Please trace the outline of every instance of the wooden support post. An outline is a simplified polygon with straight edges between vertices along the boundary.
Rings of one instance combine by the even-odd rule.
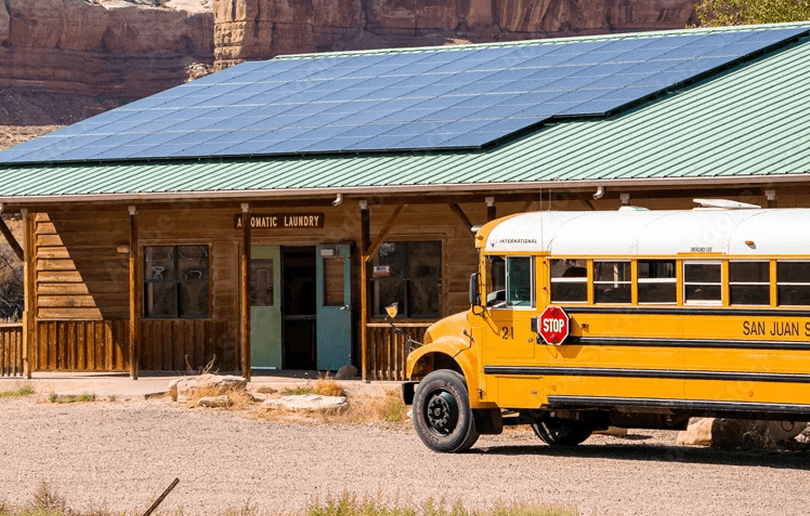
[[[396,219],[406,205],[402,204],[398,205],[390,216],[381,230],[376,237],[374,241],[370,241],[370,218],[366,201],[361,201],[362,245],[366,250],[363,254],[361,268],[361,292],[363,297],[362,314],[362,318],[363,322],[361,332],[363,379],[368,381],[368,342],[367,325],[369,320],[368,269],[371,261],[382,243],[393,227]]]
[[[473,224],[472,223],[461,208],[457,203],[448,203],[449,208],[458,216],[462,223],[472,236],[476,236],[472,229]]]
[[[374,240],[371,243],[367,252],[366,262],[370,262],[376,252],[384,241],[384,240],[393,228],[397,217],[405,207],[407,205],[401,204],[396,207],[394,211],[389,217],[385,224]]]
[[[22,262],[24,261],[24,252],[22,248],[5,222],[1,217],[0,219],[0,232],[5,238],[19,260]]]
[[[775,189],[767,189],[764,191],[767,201],[767,208],[772,209],[777,208],[777,198]]]
[[[250,205],[246,203],[241,204],[242,214],[242,227],[243,231],[242,238],[241,269],[241,288],[240,305],[241,327],[242,371],[243,377],[249,382],[251,378],[251,359],[250,332],[251,334],[249,297],[251,284],[250,275],[250,263],[251,241],[250,218]]]
[[[138,380],[140,352],[140,300],[141,284],[139,280],[140,256],[138,238],[138,229],[137,212],[135,206],[129,206],[130,224],[129,257],[129,346],[130,376],[132,380]]]
[[[486,197],[485,200],[487,207],[487,222],[497,219],[497,210],[494,197]]]
[[[368,322],[368,305],[369,301],[368,290],[368,250],[370,246],[370,216],[368,208],[368,204],[366,200],[360,200],[361,220],[361,250],[360,257],[361,303],[361,375],[363,380],[368,380],[368,330],[367,326]]]
[[[24,300],[23,323],[23,375],[30,380],[34,368],[33,355],[34,337],[36,333],[35,320],[36,283],[35,279],[36,269],[34,261],[34,227],[32,215],[28,213],[27,209],[22,209],[21,212],[23,217],[24,227],[23,273],[24,277]]]

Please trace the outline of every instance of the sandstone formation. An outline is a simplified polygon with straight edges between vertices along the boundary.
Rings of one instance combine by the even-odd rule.
[[[326,51],[451,44],[455,43],[500,41],[659,29],[680,29],[692,19],[694,2],[689,0],[214,0],[216,68],[222,68],[244,60],[266,59],[276,55]]]
[[[205,0],[173,0],[167,3],[140,0],[139,4],[118,0],[7,0],[0,4],[0,89],[21,88],[27,90],[89,95],[103,99],[110,96],[125,101],[146,96],[186,81],[189,68],[196,64],[211,65],[213,52],[213,13],[204,8]],[[172,8],[175,2],[186,9]],[[195,10],[188,6],[203,6]]]
[[[342,396],[325,396],[314,394],[308,394],[304,395],[294,395],[284,396],[265,400],[262,404],[262,408],[271,409],[283,409],[293,411],[333,413],[337,413],[342,412],[348,409],[349,405],[346,397]]]
[[[222,376],[210,374],[203,374],[203,375],[171,380],[168,385],[168,392],[172,399],[181,404],[186,404],[198,390],[204,390],[213,392],[217,395],[230,390],[238,390],[245,389],[247,382],[243,377],[230,375],[226,375]]]

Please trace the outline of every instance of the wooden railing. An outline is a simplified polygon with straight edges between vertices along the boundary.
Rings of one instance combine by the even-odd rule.
[[[409,352],[407,338],[397,333],[388,323],[368,323],[367,330],[369,351],[368,356],[368,364],[371,380],[382,380],[401,381],[406,379],[406,359]],[[432,323],[396,323],[396,326],[404,331],[416,341],[421,343],[426,330]]]
[[[241,354],[237,342],[236,325],[225,321],[216,321],[196,319],[175,319],[171,320],[145,319],[141,321],[141,343],[140,370],[186,371],[189,367],[198,373],[215,357],[211,371],[235,371],[240,369]]]
[[[23,333],[22,324],[0,324],[0,376],[23,376]]]
[[[37,321],[37,334],[33,360],[35,371],[123,371],[129,369],[128,337],[128,320],[87,321],[70,321]]]

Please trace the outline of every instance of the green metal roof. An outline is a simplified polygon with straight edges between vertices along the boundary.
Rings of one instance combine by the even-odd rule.
[[[87,196],[124,199],[193,197],[198,198],[310,195],[337,191],[362,193],[493,190],[539,187],[635,184],[654,182],[661,184],[702,181],[720,183],[810,179],[810,110],[806,109],[810,91],[810,40],[804,38],[797,44],[613,118],[559,122],[489,151],[430,153],[371,154],[352,156],[317,156],[185,162],[159,161],[114,164],[8,167],[0,168],[0,202],[91,200]]]

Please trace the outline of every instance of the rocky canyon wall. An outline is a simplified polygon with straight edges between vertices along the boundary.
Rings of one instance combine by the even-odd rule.
[[[663,29],[679,29],[692,20],[694,1],[688,0],[214,0],[216,68],[222,68],[243,60],[266,59],[276,55],[339,50],[354,50],[389,47],[435,45],[469,42],[486,42]]]
[[[173,9],[168,5],[140,5],[119,0],[0,0],[0,89],[8,88],[98,96],[113,96],[132,99],[142,97],[184,82],[196,66],[210,66],[213,61],[213,15],[210,8],[205,13]]]

